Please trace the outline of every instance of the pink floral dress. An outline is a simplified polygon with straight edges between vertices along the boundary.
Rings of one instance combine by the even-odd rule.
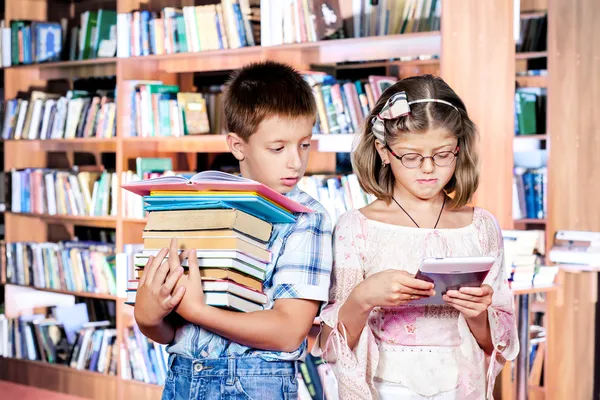
[[[354,288],[363,280],[373,274],[391,268],[405,270],[412,274],[416,273],[422,259],[427,257],[492,256],[497,260],[484,282],[494,289],[493,301],[488,313],[494,348],[492,356],[486,355],[475,340],[462,314],[449,306],[406,305],[394,308],[375,308],[371,313],[366,326],[353,350],[348,347],[343,334],[334,329],[327,342],[327,348],[324,354],[315,346],[313,354],[322,355],[332,363],[338,380],[340,399],[378,399],[375,380],[402,385],[424,397],[446,392],[455,392],[458,399],[472,400],[491,399],[495,379],[506,361],[514,359],[519,349],[513,305],[513,296],[507,282],[504,264],[502,235],[495,217],[483,209],[475,208],[471,225],[456,229],[423,229],[392,225],[367,219],[359,210],[352,210],[341,216],[334,233],[334,264],[329,304],[321,313],[322,322],[333,328],[338,326],[338,310]]]

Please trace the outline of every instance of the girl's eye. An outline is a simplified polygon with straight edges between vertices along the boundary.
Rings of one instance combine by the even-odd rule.
[[[276,148],[272,149],[274,148],[269,149],[270,151],[274,153],[278,153],[282,151],[283,149],[283,147],[278,147],[280,148]]]
[[[402,156],[404,160],[409,162],[413,161],[417,161],[419,159],[420,155],[416,154],[408,154],[403,156]]]

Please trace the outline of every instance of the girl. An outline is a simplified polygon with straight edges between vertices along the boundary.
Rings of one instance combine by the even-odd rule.
[[[478,186],[476,129],[459,97],[442,79],[429,76],[420,76],[402,80],[386,90],[367,119],[352,158],[353,167],[364,190],[378,199],[360,210],[351,210],[340,218],[334,234],[334,265],[329,305],[321,314],[323,328],[315,352],[337,357],[335,368],[341,399],[491,399],[494,382],[505,361],[515,359],[519,348],[513,311],[513,300],[504,269],[502,236],[495,217],[485,210],[466,206]],[[414,278],[421,261],[426,257],[480,256],[491,255],[497,259],[481,287],[447,291],[442,306],[410,304],[416,300],[435,294],[433,284]]]

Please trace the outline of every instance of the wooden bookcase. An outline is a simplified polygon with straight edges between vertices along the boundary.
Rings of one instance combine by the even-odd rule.
[[[516,63],[531,57],[547,57],[551,75],[531,80],[531,85],[546,84],[549,89],[549,131],[543,139],[557,147],[549,167],[549,209],[547,221],[533,221],[545,225],[549,242],[558,228],[600,230],[600,214],[590,194],[600,190],[600,170],[594,150],[599,150],[594,134],[599,121],[589,109],[600,92],[600,79],[585,79],[600,70],[598,49],[591,46],[590,34],[598,38],[600,26],[593,23],[594,11],[600,14],[600,6],[596,0],[521,0],[523,10],[550,10],[549,50],[543,54],[516,55],[513,39],[513,2],[504,0],[444,0],[441,32],[436,32],[326,41],[322,42],[169,55],[62,62],[4,68],[5,98],[9,99],[33,86],[44,87],[49,80],[99,76],[116,76],[117,88],[128,79],[157,79],[180,86],[182,91],[193,91],[193,73],[236,69],[250,62],[268,59],[286,62],[301,70],[350,61],[365,61],[384,66],[402,77],[425,73],[439,73],[465,101],[470,114],[479,127],[482,168],[481,185],[474,202],[496,214],[502,228],[511,229],[532,221],[512,221],[512,195],[514,92]],[[191,170],[197,168],[196,153],[219,153],[228,151],[221,135],[177,138],[127,138],[123,123],[126,107],[123,97],[117,96],[117,137],[110,139],[6,141],[4,171],[16,168],[46,167],[51,154],[64,153],[71,162],[76,152],[96,154],[111,153],[116,154],[116,173],[127,170],[129,160],[137,157],[168,156],[173,158],[175,168]],[[0,358],[0,378],[94,399],[160,398],[160,387],[103,375],[35,362]],[[69,233],[77,225],[115,228],[117,250],[122,251],[125,244],[140,242],[144,221],[125,218],[120,207],[116,217],[70,217],[6,213],[6,241],[47,241],[55,224],[64,225]],[[127,12],[150,5],[154,9],[169,6],[194,5],[194,0],[85,0],[81,1],[5,0],[5,16],[7,20],[19,19],[44,20],[60,11],[73,14],[87,8],[116,8],[118,12]],[[335,151],[350,151],[352,135],[316,135],[308,171],[333,173],[336,164]],[[566,370],[557,368],[576,344],[553,343],[548,345],[545,399],[562,399],[556,387],[576,387],[579,376],[569,372],[569,383],[561,379]],[[132,323],[132,310],[119,298],[101,296],[116,301],[118,344],[122,341],[122,328]],[[424,54],[439,54],[439,60],[406,62],[380,61]],[[549,341],[559,337],[555,330],[569,331],[552,316],[549,320],[556,325],[549,330]],[[345,17],[351,16],[351,0],[339,0]],[[571,296],[562,288],[550,296],[550,301]],[[510,387],[514,383],[510,377],[501,381]],[[568,191],[564,186],[571,180],[574,184]],[[550,303],[547,311],[552,314],[555,303]],[[574,10],[585,10],[585,17]]]

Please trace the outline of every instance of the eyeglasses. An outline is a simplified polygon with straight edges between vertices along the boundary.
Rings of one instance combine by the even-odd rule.
[[[445,151],[436,153],[432,156],[424,156],[418,153],[409,153],[399,156],[386,144],[386,147],[394,157],[400,161],[404,167],[411,169],[417,168],[421,167],[425,159],[430,158],[435,165],[439,167],[445,167],[451,165],[455,160],[459,152],[459,148],[457,147],[456,151]]]

